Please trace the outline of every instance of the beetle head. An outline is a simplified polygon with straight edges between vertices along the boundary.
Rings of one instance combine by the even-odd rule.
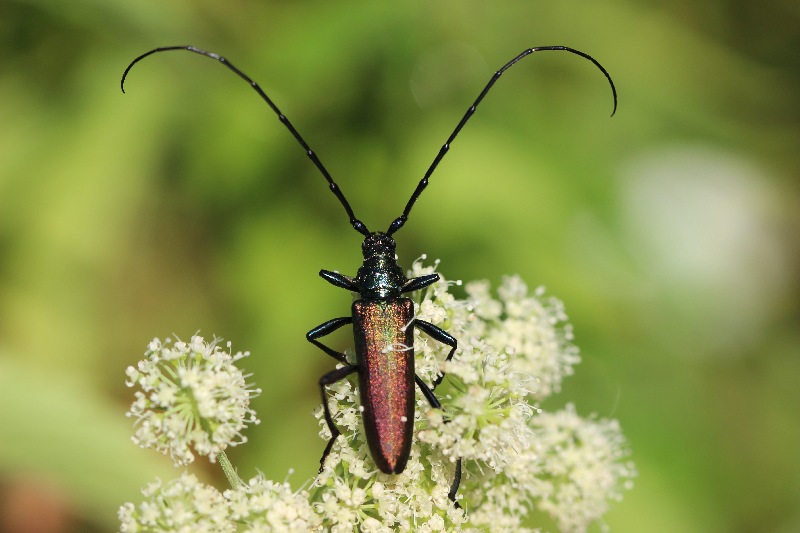
[[[396,246],[395,240],[390,236],[382,232],[373,232],[366,236],[362,244],[362,251],[364,259],[368,259],[374,256],[388,256],[391,258],[395,258]]]

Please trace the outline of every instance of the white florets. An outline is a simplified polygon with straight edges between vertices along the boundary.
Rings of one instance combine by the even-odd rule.
[[[532,293],[518,276],[504,278],[494,297],[488,282],[468,282],[464,299],[450,293],[450,288],[461,284],[442,279],[414,295],[415,318],[436,325],[458,340],[458,348],[450,361],[445,361],[451,347],[417,331],[414,336],[416,374],[431,387],[443,373],[447,375],[435,392],[443,407],[434,409],[420,392],[417,397],[411,453],[404,471],[394,476],[381,473],[371,459],[363,428],[357,373],[327,387],[330,412],[341,433],[309,491],[293,492],[286,483],[276,483],[259,476],[222,493],[187,474],[169,484],[153,483],[144,490],[146,501],[139,505],[125,504],[120,510],[121,531],[327,531],[336,532],[453,531],[538,532],[528,526],[537,513],[547,513],[564,533],[581,533],[600,520],[612,501],[618,501],[636,473],[633,464],[624,460],[628,451],[617,421],[578,416],[573,404],[553,413],[540,410],[538,402],[554,393],[580,360],[562,303],[539,288]],[[128,385],[141,387],[128,415],[137,419],[135,442],[171,455],[176,464],[189,463],[197,452],[213,458],[227,446],[243,442],[242,428],[257,421],[248,401],[259,391],[249,388],[233,362],[247,354],[231,354],[194,336],[189,343],[151,341],[144,361],[128,369]],[[457,461],[464,463],[457,507],[449,498]],[[439,263],[425,267],[416,261],[408,277],[432,274]],[[322,407],[315,412],[324,441],[330,438]],[[405,346],[389,346],[386,353],[407,350]]]
[[[118,514],[121,523],[120,532],[125,533],[168,531],[188,531],[204,533],[223,533],[236,531],[235,524],[229,520],[229,512],[223,495],[213,487],[202,483],[193,475],[185,472],[178,478],[163,485],[159,479],[142,490],[145,500],[137,507],[130,503],[123,505]]]
[[[120,529],[121,533],[176,531],[181,532],[220,533],[231,532],[274,532],[321,531],[321,520],[311,507],[307,492],[293,492],[288,484],[269,481],[259,475],[241,487],[220,493],[216,488],[199,482],[194,475],[184,472],[181,477],[166,484],[157,481],[148,485],[142,492],[146,500],[137,507],[128,502],[119,509]]]
[[[556,519],[562,531],[579,533],[585,531],[588,525],[597,520],[608,510],[609,501],[622,500],[622,489],[629,489],[636,470],[632,463],[622,461],[628,453],[617,420],[583,419],[577,415],[573,404],[568,404],[565,409],[554,413],[541,413],[533,422],[542,451],[542,460],[540,466],[540,478],[551,483],[553,490],[538,501],[538,507]]]
[[[414,443],[406,471],[394,477],[378,473],[369,455],[360,420],[356,377],[329,386],[329,404],[333,418],[342,432],[316,481],[322,496],[315,509],[326,517],[324,523],[334,531],[358,525],[363,531],[416,530],[424,531],[486,529],[493,531],[527,531],[523,521],[533,508],[550,514],[565,531],[579,531],[598,519],[634,474],[632,465],[619,463],[627,453],[615,422],[586,420],[572,413],[575,431],[589,432],[601,426],[605,439],[595,439],[597,454],[571,454],[573,477],[568,483],[553,473],[549,462],[561,463],[551,433],[556,427],[538,407],[536,402],[559,390],[562,379],[572,373],[580,358],[561,301],[545,297],[542,287],[531,293],[519,276],[505,277],[494,299],[487,281],[466,284],[467,299],[458,299],[448,291],[455,283],[443,279],[415,295],[415,317],[440,327],[458,339],[458,349],[450,362],[444,362],[450,347],[417,332],[415,336],[416,373],[429,384],[443,372],[448,376],[436,393],[444,409],[432,409],[422,395],[418,393]],[[447,497],[453,478],[454,462],[461,458],[465,469],[458,495],[464,510],[455,508]],[[437,265],[425,267],[416,262],[408,277],[432,274]],[[317,410],[321,437],[327,441],[330,436],[321,408]],[[386,529],[379,529],[373,520],[378,520]],[[573,489],[584,481],[580,491]]]
[[[136,398],[126,416],[134,417],[137,427],[132,440],[141,447],[154,449],[170,456],[176,465],[184,465],[194,461],[194,453],[208,456],[213,462],[218,453],[228,447],[243,443],[246,439],[241,432],[247,425],[259,422],[249,403],[261,390],[251,388],[245,381],[246,377],[234,362],[250,354],[240,352],[233,354],[220,348],[216,340],[208,344],[200,336],[193,336],[189,342],[166,340],[163,344],[158,338],[150,342],[144,358],[136,367],[128,367],[126,385],[140,388],[134,394]]]

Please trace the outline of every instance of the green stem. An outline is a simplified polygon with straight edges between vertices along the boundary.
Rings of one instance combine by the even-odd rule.
[[[219,463],[222,468],[229,483],[234,490],[237,490],[244,487],[244,483],[238,476],[234,468],[224,451],[223,451],[218,454]]]

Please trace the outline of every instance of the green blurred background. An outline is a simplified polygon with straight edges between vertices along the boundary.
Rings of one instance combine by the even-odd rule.
[[[798,171],[800,156],[800,4],[791,0],[743,1],[490,2],[474,0],[376,2],[347,0],[283,2],[0,0],[0,531],[110,531],[116,528],[116,509],[123,501],[139,501],[139,488],[158,475],[166,479],[179,475],[164,458],[131,444],[124,373],[155,336],[219,335],[254,355],[242,363],[264,391],[254,405],[263,421],[230,456],[246,478],[259,469],[272,479],[290,478],[295,488],[313,475],[324,444],[311,413],[318,401],[317,380],[333,362],[303,339],[309,328],[348,311],[350,297],[317,277],[320,268],[356,272],[361,241],[316,170],[264,103],[231,72],[204,58],[179,51],[153,57],[135,68],[122,95],[118,78],[130,59],[158,45],[192,44],[223,54],[258,81],[300,130],[342,187],[358,215],[372,230],[384,229],[399,212],[440,146],[495,69],[528,46],[566,44],[593,54],[611,72],[619,90],[619,110],[612,120],[609,86],[593,65],[570,54],[541,53],[508,70],[454,144],[398,237],[402,265],[425,253],[440,260],[446,277],[472,280],[516,273],[565,301],[585,361],[546,408],[574,401],[580,413],[619,418],[640,472],[635,489],[606,516],[614,532],[800,532],[800,333],[798,329]],[[199,462],[196,471],[223,486],[218,471]],[[333,343],[345,347],[348,333],[342,332]]]

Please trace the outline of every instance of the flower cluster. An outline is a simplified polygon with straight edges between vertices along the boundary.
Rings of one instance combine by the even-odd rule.
[[[534,430],[538,436],[543,458],[539,468],[539,477],[548,488],[537,501],[538,508],[556,518],[562,531],[582,531],[587,524],[603,515],[608,509],[609,502],[622,500],[622,489],[630,489],[636,472],[633,462],[623,462],[625,455],[625,443],[616,420],[581,419],[576,413],[574,405],[568,404],[565,409],[554,413],[543,413],[533,421]]]
[[[138,386],[141,390],[135,391],[135,400],[126,416],[135,418],[137,428],[133,437],[134,442],[144,448],[152,448],[171,457],[176,466],[191,463],[194,459],[194,452],[206,456],[213,462],[218,454],[227,447],[247,442],[241,432],[249,424],[259,423],[255,413],[249,406],[250,399],[259,394],[261,390],[250,388],[245,381],[246,377],[234,363],[250,354],[240,352],[233,354],[220,348],[215,340],[207,344],[203,338],[196,335],[188,342],[155,339],[149,343],[144,359],[135,367],[128,367],[126,385],[130,387]]]
[[[233,478],[233,488],[221,494],[186,474],[177,481],[145,489],[147,501],[136,507],[128,503],[119,510],[124,531],[181,530],[177,518],[196,512],[191,530],[301,531],[366,532],[417,531],[526,531],[535,513],[547,513],[563,532],[581,533],[604,515],[611,501],[619,500],[637,472],[626,460],[626,445],[616,421],[578,416],[573,404],[558,412],[544,412],[537,403],[556,391],[580,360],[561,301],[545,297],[543,288],[530,292],[519,276],[504,278],[494,297],[487,282],[467,283],[465,299],[450,293],[454,283],[443,279],[414,295],[415,317],[440,327],[458,340],[458,348],[451,361],[445,361],[450,348],[420,332],[414,338],[416,374],[426,383],[436,383],[443,372],[446,376],[435,392],[443,408],[433,408],[421,393],[417,394],[412,451],[402,474],[381,474],[370,456],[362,426],[357,373],[328,387],[328,403],[333,420],[341,433],[309,491],[292,492],[287,484],[277,484],[258,477],[245,484]],[[253,392],[240,379],[238,391],[211,388],[218,407],[194,411],[188,424],[186,397],[199,406],[204,397],[190,383],[231,383],[229,367],[197,363],[218,353],[236,359],[195,337],[189,344],[177,343],[167,349],[155,340],[147,351],[151,361],[129,370],[130,382],[138,382],[146,393],[139,393],[130,413],[140,421],[136,440],[184,460],[190,443],[194,451],[208,450],[209,455],[231,444],[216,434],[242,439],[241,429],[256,418],[246,405]],[[456,504],[449,498],[458,462],[464,466]],[[416,261],[408,277],[432,274],[439,263],[425,267]],[[322,438],[327,441],[330,434],[321,406],[316,413]],[[221,416],[222,404],[239,418]],[[183,380],[191,367],[198,372],[192,379]],[[208,435],[207,440],[191,435],[199,431]],[[166,364],[176,358],[185,362],[179,365]]]
[[[362,432],[342,431],[347,438],[339,438],[333,452],[328,456],[324,470],[315,481],[316,491],[312,492],[314,507],[324,519],[325,530],[341,533],[357,530],[367,532],[418,531],[422,532],[445,531],[459,531],[466,520],[465,512],[453,505],[448,496],[455,469],[443,455],[431,447],[415,442],[412,446],[410,458],[403,472],[396,475],[387,475],[380,472],[372,462]]]
[[[436,392],[444,408],[435,409],[418,393],[414,445],[406,471],[395,477],[379,473],[372,463],[360,424],[357,378],[334,384],[328,401],[335,422],[345,438],[338,438],[321,476],[316,480],[320,496],[330,503],[328,527],[357,525],[363,532],[375,520],[386,531],[486,529],[493,531],[525,531],[524,518],[533,508],[551,515],[565,532],[582,532],[606,511],[609,499],[619,499],[621,489],[636,474],[632,465],[618,463],[627,453],[616,421],[581,420],[570,405],[565,411],[547,415],[536,403],[559,389],[562,379],[572,373],[580,358],[561,301],[545,297],[542,287],[531,292],[518,276],[505,277],[493,298],[487,281],[466,284],[467,299],[457,299],[449,290],[459,282],[440,281],[415,295],[415,317],[437,325],[458,339],[458,350],[451,361],[444,362],[450,348],[420,333],[415,338],[416,373],[426,382],[433,383],[441,371],[447,376]],[[457,459],[461,459],[465,470],[459,491],[460,511],[446,499]],[[549,420],[570,420],[576,433],[572,449],[566,449],[565,433]],[[417,261],[408,275],[416,277],[434,273],[437,264],[425,267]],[[317,411],[322,439],[331,437],[321,409]],[[569,468],[569,475],[558,474],[560,468]],[[592,434],[597,438],[581,441],[581,437]],[[374,494],[373,483],[379,484],[379,495]],[[347,498],[338,497],[345,486]],[[561,467],[568,459],[575,463]]]
[[[230,511],[230,519],[239,524],[244,524],[245,528],[236,530],[251,533],[271,531],[282,531],[289,532],[312,531],[320,529],[321,519],[311,506],[308,493],[304,491],[294,492],[287,482],[279,483],[265,479],[262,475],[258,475],[241,488],[225,490],[224,495]]]
[[[184,472],[178,479],[162,484],[159,480],[149,485],[142,491],[146,500],[137,507],[128,502],[119,509],[120,531],[124,533],[178,531],[209,533],[284,531],[289,532],[319,530],[321,520],[309,504],[307,492],[293,492],[287,483],[274,483],[259,475],[240,488],[227,490],[222,493],[212,486],[199,482],[194,475]]]
[[[142,492],[146,500],[137,507],[130,503],[125,504],[119,509],[120,531],[126,533],[167,531],[175,531],[218,532],[223,533],[235,531],[230,522],[228,510],[222,495],[215,487],[201,483],[193,474],[183,473],[181,477],[164,485],[159,479],[145,487]]]

